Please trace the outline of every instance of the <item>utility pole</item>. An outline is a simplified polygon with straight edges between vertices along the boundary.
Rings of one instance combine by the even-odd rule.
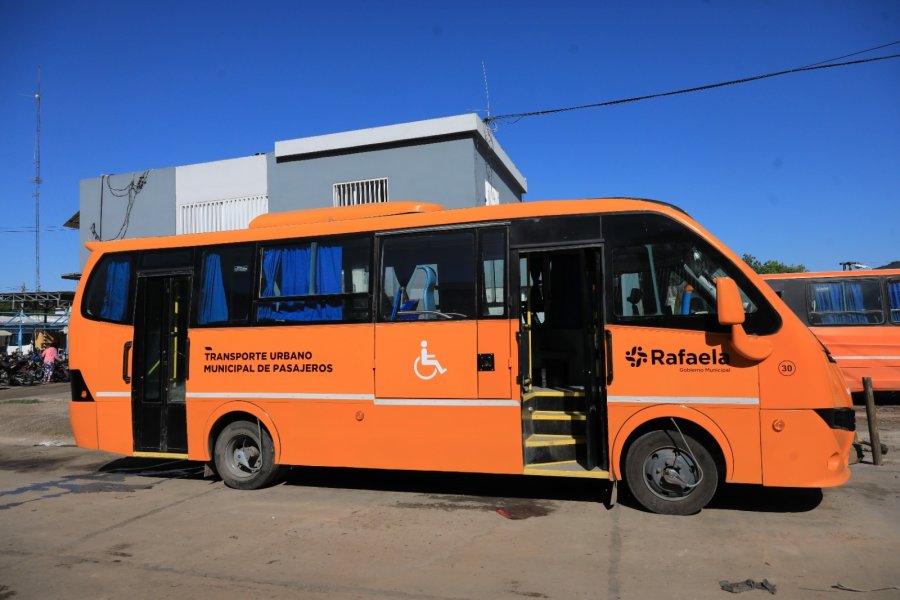
[[[41,68],[42,67],[38,66],[37,90],[35,94],[36,110],[36,130],[34,159],[35,175],[33,180],[34,186],[33,196],[35,201],[35,291],[41,291],[40,276],[40,186],[42,181],[40,174],[40,145],[41,123],[41,95],[40,90]]]

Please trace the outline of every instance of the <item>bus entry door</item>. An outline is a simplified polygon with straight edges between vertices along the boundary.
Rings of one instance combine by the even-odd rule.
[[[134,450],[148,452],[187,453],[187,429],[186,424],[185,387],[188,376],[188,336],[189,308],[191,304],[191,275],[139,276],[136,297],[132,392]]]

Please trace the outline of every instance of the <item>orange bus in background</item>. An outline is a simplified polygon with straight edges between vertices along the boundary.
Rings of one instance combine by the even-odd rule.
[[[273,483],[289,465],[304,465],[624,479],[641,505],[658,513],[688,514],[703,508],[723,481],[778,486],[826,487],[845,483],[855,422],[849,396],[837,367],[806,327],[741,260],[677,207],[625,198],[530,203],[447,210],[439,206],[402,202],[262,215],[241,231],[88,243],[91,253],[77,292],[71,321],[72,425],[78,445],[134,456],[163,456],[210,462],[228,486],[250,490]]]
[[[900,392],[900,269],[885,269],[830,272],[810,272],[762,276],[767,282],[828,349],[842,370],[847,384],[852,392],[862,392],[862,377],[870,377],[875,392]]]

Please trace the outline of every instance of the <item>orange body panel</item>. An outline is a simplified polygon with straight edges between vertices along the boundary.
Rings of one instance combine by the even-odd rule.
[[[811,410],[763,410],[760,414],[763,445],[770,459],[766,464],[763,476],[763,484],[771,486],[809,487],[826,487],[840,485],[849,478],[848,456],[854,437],[854,432],[828,429],[823,420]],[[783,423],[784,430],[777,432],[774,426],[776,421]]]
[[[92,449],[99,449],[97,425],[96,403],[92,402],[70,402],[70,421],[75,438],[77,447]]]
[[[375,362],[376,366],[375,379],[376,394],[381,398],[478,398],[477,353],[477,321],[423,321],[417,322],[380,323],[375,326]],[[423,361],[423,356],[432,358]],[[433,366],[429,361],[437,361]]]
[[[511,398],[513,386],[511,353],[511,348],[516,347],[510,343],[510,328],[516,324],[506,320],[484,320],[478,322],[478,354],[493,354],[494,366],[493,370],[478,370],[478,398]]]

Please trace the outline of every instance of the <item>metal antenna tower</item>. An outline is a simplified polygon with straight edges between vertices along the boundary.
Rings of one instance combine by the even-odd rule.
[[[41,291],[40,276],[40,186],[42,181],[40,174],[40,145],[41,123],[41,95],[40,90],[41,68],[42,67],[38,66],[37,90],[35,94],[36,110],[36,131],[34,160],[35,176],[33,180],[34,186],[33,196],[35,201],[35,292]]]

